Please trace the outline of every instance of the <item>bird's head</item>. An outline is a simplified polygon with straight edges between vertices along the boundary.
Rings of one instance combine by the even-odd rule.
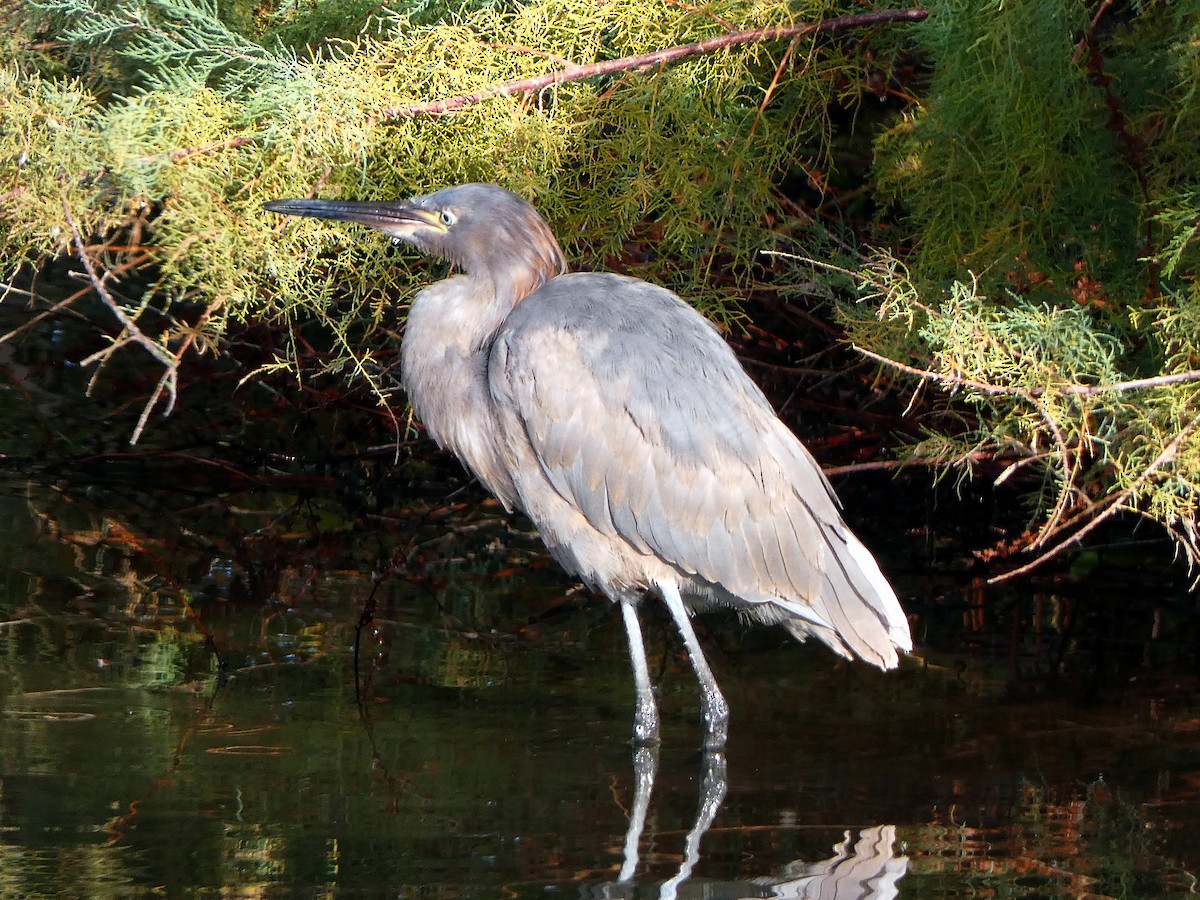
[[[511,289],[517,302],[546,281],[567,271],[557,240],[534,207],[518,195],[491,183],[470,183],[401,201],[276,200],[265,203],[263,208],[278,213],[347,221],[368,225],[397,240],[409,243],[424,253],[447,259],[471,276],[495,281],[498,289]]]

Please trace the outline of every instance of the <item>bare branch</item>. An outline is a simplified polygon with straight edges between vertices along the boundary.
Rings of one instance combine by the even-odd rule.
[[[1174,461],[1182,444],[1200,425],[1200,416],[1191,420],[1171,441],[1156,458],[1130,486],[1105,499],[1106,508],[1076,532],[1030,562],[1018,568],[989,579],[987,584],[998,584],[1024,574],[1041,565],[1079,541],[1103,522],[1126,507],[1126,501],[1138,491],[1158,469]]]
[[[942,465],[943,460],[935,457],[918,457],[914,456],[902,459],[881,460],[859,463],[853,463],[836,466],[821,467],[823,472],[827,477],[833,477],[845,474],[854,474],[871,471],[885,471],[919,466],[936,467]],[[967,454],[960,459],[963,461],[992,461],[996,459],[996,455],[980,451]]]
[[[717,36],[700,41],[648,53],[585,65],[567,65],[562,69],[538,76],[491,85],[474,92],[438,101],[400,105],[381,109],[377,115],[379,120],[385,121],[424,115],[439,115],[466,107],[492,98],[539,90],[555,85],[628,70],[663,64],[741,44],[796,38],[804,35],[897,22],[918,22],[928,17],[928,11],[921,8],[885,10],[843,16],[820,22],[746,30]]]
[[[1082,396],[1144,389],[1191,381],[1200,381],[1200,369],[1165,375],[1100,385],[1068,384],[1056,385],[1051,388],[1022,388],[991,384],[959,376],[943,374],[907,365],[859,347],[855,346],[857,352],[886,366],[923,379],[944,384],[973,388],[989,394],[1017,396],[1031,400],[1051,394],[1078,395]]]
[[[953,385],[973,388],[988,394],[1018,396],[1029,400],[1035,395],[1029,389],[1001,386],[953,375],[946,375],[907,365],[855,345],[854,349],[861,354],[882,364],[908,374],[916,376],[924,380]]]
[[[1128,391],[1156,387],[1176,383],[1200,380],[1200,370],[1191,370],[1183,372],[1103,385],[1065,385],[1054,390],[1067,394],[1086,395]]]
[[[87,249],[78,225],[71,212],[69,204],[64,197],[63,204],[64,214],[70,227],[78,256],[96,293],[112,312],[124,329],[123,334],[107,350],[88,358],[85,364],[100,358],[106,359],[112,351],[128,341],[132,341],[140,345],[165,367],[165,371],[144,410],[130,441],[134,445],[138,439],[151,410],[165,390],[168,396],[164,415],[170,415],[176,399],[179,357],[170,353],[166,348],[143,333],[135,322],[116,301],[105,287],[102,278],[98,276],[87,253]]]

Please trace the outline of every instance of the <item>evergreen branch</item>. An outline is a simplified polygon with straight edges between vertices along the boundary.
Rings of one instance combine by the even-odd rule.
[[[979,381],[955,375],[948,375],[910,366],[855,345],[854,349],[861,354],[883,365],[920,378],[923,380],[963,387],[973,388],[992,395],[1020,396],[1029,399],[1036,395],[1032,389],[1004,386]]]
[[[1139,492],[1157,471],[1175,460],[1184,442],[1200,425],[1200,416],[1191,419],[1129,486],[1087,506],[1076,515],[1066,517],[1067,504],[1079,474],[1081,461],[1078,454],[1071,454],[1069,445],[1055,419],[1039,400],[1049,395],[1093,395],[1110,392],[1120,392],[1200,380],[1200,370],[1104,385],[1066,385],[1049,388],[1024,388],[993,384],[955,375],[948,375],[910,366],[861,348],[856,348],[865,356],[899,371],[933,382],[976,389],[987,394],[1020,398],[1032,405],[1043,420],[1055,442],[1056,452],[1049,456],[1059,458],[1062,466],[1062,487],[1047,521],[1024,549],[1033,550],[1046,546],[1053,538],[1072,528],[1076,530],[1025,565],[989,579],[988,584],[997,584],[1025,574],[1062,553],[1119,511],[1129,508],[1128,501]],[[1079,522],[1089,520],[1080,527]]]
[[[1031,548],[1042,546],[1058,531],[1065,515],[1081,465],[1080,454],[1071,452],[1071,448],[1058,422],[1039,400],[1050,392],[1046,389],[1002,386],[954,375],[946,375],[905,365],[861,348],[857,348],[860,353],[881,363],[929,381],[972,388],[994,395],[1018,397],[1031,405],[1043,421],[1055,444],[1056,450],[1049,458],[1057,458],[1062,468],[1061,483],[1053,508],[1039,532],[1030,543]],[[1092,388],[1084,385],[1068,385],[1054,389],[1064,394],[1094,392],[1073,392],[1071,387]]]
[[[66,17],[70,22],[63,35],[70,41],[102,45],[116,42],[116,53],[145,67],[142,76],[152,85],[167,87],[194,80],[203,82],[230,67],[243,67],[251,71],[232,75],[233,79],[264,78],[271,70],[277,75],[290,73],[291,67],[264,48],[227,27],[221,20],[215,4],[209,0],[153,0],[141,4],[130,2],[101,7],[93,0],[30,0],[32,6],[46,12]]]
[[[1059,554],[1072,545],[1078,543],[1089,533],[1110,517],[1127,507],[1126,502],[1149,481],[1154,472],[1174,461],[1185,440],[1200,426],[1200,417],[1195,417],[1188,423],[1138,477],[1132,484],[1093,507],[1094,517],[1076,532],[1030,562],[1015,569],[988,579],[988,584],[999,584],[1025,574]]]
[[[597,76],[657,65],[742,44],[796,38],[806,35],[895,22],[920,22],[928,16],[928,10],[921,8],[886,10],[848,15],[813,23],[743,30],[661,50],[584,65],[567,65],[563,69],[538,76],[491,85],[470,93],[438,101],[386,107],[377,114],[381,121],[409,118],[420,115],[439,115],[498,97],[538,90],[558,84],[581,80]]]
[[[255,143],[253,139],[245,137],[232,137],[224,140],[212,142],[203,146],[195,147],[185,147],[173,151],[170,156],[171,162],[180,162],[192,156],[199,155],[206,155],[228,149],[235,149]]]
[[[1031,401],[1049,394],[1057,394],[1083,396],[1137,390],[1184,382],[1200,381],[1200,370],[1190,370],[1183,372],[1100,385],[1068,384],[1055,386],[1051,388],[1024,388],[993,384],[959,376],[939,373],[907,365],[855,345],[857,352],[886,366],[928,381],[976,389],[989,394],[1021,397]]]

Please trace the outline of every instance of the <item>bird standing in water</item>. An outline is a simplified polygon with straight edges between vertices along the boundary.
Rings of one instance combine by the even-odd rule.
[[[569,273],[555,236],[529,202],[494,184],[466,184],[398,202],[281,200],[264,204],[272,212],[362,223],[454,264],[457,274],[421,290],[412,301],[403,342],[402,379],[410,401],[436,443],[452,451],[506,508],[525,511],[558,563],[619,606],[627,635],[636,691],[635,742],[656,743],[660,726],[636,607],[649,589],[658,592],[679,631],[700,685],[705,748],[718,749],[727,739],[728,708],[689,621],[693,611],[730,606],[754,621],[780,624],[799,640],[814,636],[845,658],[858,657],[886,670],[898,665],[897,650],[911,650],[909,625],[896,597],[871,554],[846,527],[830,485],[809,453],[778,417],[714,326],[672,292],[644,281],[609,273]]]

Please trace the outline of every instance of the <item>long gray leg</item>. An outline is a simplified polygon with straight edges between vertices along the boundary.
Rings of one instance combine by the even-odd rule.
[[[634,742],[639,745],[654,744],[659,741],[659,725],[657,709],[652,691],[647,659],[636,606],[632,603],[619,601],[626,631],[636,693],[635,708]]]
[[[690,661],[700,685],[702,717],[705,732],[704,748],[717,751],[725,745],[728,729],[728,706],[708,665],[691,624],[687,610],[675,584],[663,580],[656,585],[681,635]]]

